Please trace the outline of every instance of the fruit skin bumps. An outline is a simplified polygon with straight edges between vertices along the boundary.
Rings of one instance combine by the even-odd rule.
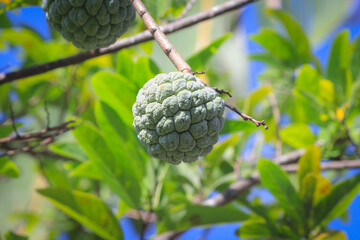
[[[218,133],[222,130],[224,123],[223,112],[224,114],[224,103],[215,90],[206,86],[197,78],[191,74],[185,74],[178,72],[174,72],[167,74],[159,74],[145,84],[143,88],[139,90],[133,109],[134,120],[133,125],[138,135],[140,142],[147,147],[149,155],[176,165],[181,163],[181,161],[189,163],[195,161],[200,157],[209,154],[218,140]]]
[[[115,42],[117,38],[124,34],[132,23],[135,21],[136,13],[134,8],[129,0],[43,0],[42,4],[42,8],[46,13],[46,19],[51,28],[56,30],[67,40],[72,42],[77,48],[88,49],[95,49],[107,46]]]

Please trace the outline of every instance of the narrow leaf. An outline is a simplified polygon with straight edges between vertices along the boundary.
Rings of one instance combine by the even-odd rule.
[[[258,163],[257,167],[259,172],[262,185],[268,189],[274,196],[278,201],[288,215],[299,222],[303,220],[303,214],[301,201],[299,196],[292,184],[290,182],[286,173],[277,165],[271,161],[262,159]]]
[[[119,240],[123,239],[123,234],[117,219],[115,217],[107,205],[102,202],[102,200],[95,196],[87,193],[58,188],[49,188],[38,190],[40,194],[46,197],[58,208],[83,225],[89,228],[102,238],[112,240]]]
[[[188,64],[194,69],[205,69],[207,63],[210,59],[217,51],[220,46],[233,34],[229,33],[219,38],[214,41],[208,46],[196,53],[188,59],[187,60]]]
[[[333,82],[335,88],[337,99],[337,104],[341,104],[343,100],[344,100],[348,90],[351,88],[351,83],[348,83],[348,74],[350,63],[350,52],[351,46],[349,42],[349,31],[344,31],[338,35],[334,41],[332,47],[327,67],[327,78]]]
[[[304,155],[300,157],[299,164],[299,168],[298,173],[297,171],[299,181],[300,189],[302,189],[303,181],[306,175],[310,173],[311,173],[315,175],[319,175],[320,173],[320,168],[321,152],[319,147],[315,146],[308,146],[306,150]]]
[[[302,29],[300,25],[287,13],[285,11],[279,10],[268,10],[268,13],[272,16],[273,16],[283,25],[293,42],[295,47],[296,47],[297,57],[298,55],[300,61],[304,63],[310,61],[311,57],[311,51],[309,42],[305,33]]]

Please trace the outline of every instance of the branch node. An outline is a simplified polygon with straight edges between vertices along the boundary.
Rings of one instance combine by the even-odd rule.
[[[152,35],[153,34],[157,31],[157,27],[152,27],[151,30]]]
[[[196,70],[191,72],[192,75],[201,74],[205,74],[205,71],[202,71],[200,72]]]

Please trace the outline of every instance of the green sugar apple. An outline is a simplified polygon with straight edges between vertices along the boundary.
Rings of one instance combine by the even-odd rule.
[[[129,0],[43,0],[42,5],[43,10],[46,12],[46,19],[51,28],[56,30],[67,40],[72,42],[76,47],[86,49],[96,49],[101,47],[105,47],[115,42],[117,38],[124,34],[132,23],[134,22],[136,15],[135,10]]]
[[[201,156],[205,156],[211,152],[214,144],[218,142],[218,133],[222,130],[224,123],[223,112],[224,114],[224,103],[215,90],[205,86],[197,77],[187,73],[174,72],[167,74],[159,74],[154,78],[150,80],[140,89],[133,107],[133,112],[134,120],[133,125],[137,133],[138,138],[142,144],[146,146],[150,156],[178,165],[181,161],[189,163],[195,161]]]

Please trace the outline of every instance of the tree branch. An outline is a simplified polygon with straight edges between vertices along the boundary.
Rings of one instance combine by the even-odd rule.
[[[168,39],[164,33],[157,24],[143,3],[139,0],[131,0],[131,2],[148,29],[164,52],[172,62],[177,69],[181,72],[186,73],[191,73],[192,71],[191,67],[187,63],[181,56],[173,46]]]
[[[87,60],[107,54],[113,53],[132,46],[154,39],[149,31],[144,31],[130,37],[124,38],[119,40],[111,46],[107,47],[80,53],[72,56],[41,64],[0,75],[0,85],[11,82],[15,80],[47,72],[59,68],[75,64],[78,64]],[[198,23],[218,16],[237,9],[257,0],[231,0],[207,10],[186,18],[179,19],[160,28],[166,35],[194,25]]]

